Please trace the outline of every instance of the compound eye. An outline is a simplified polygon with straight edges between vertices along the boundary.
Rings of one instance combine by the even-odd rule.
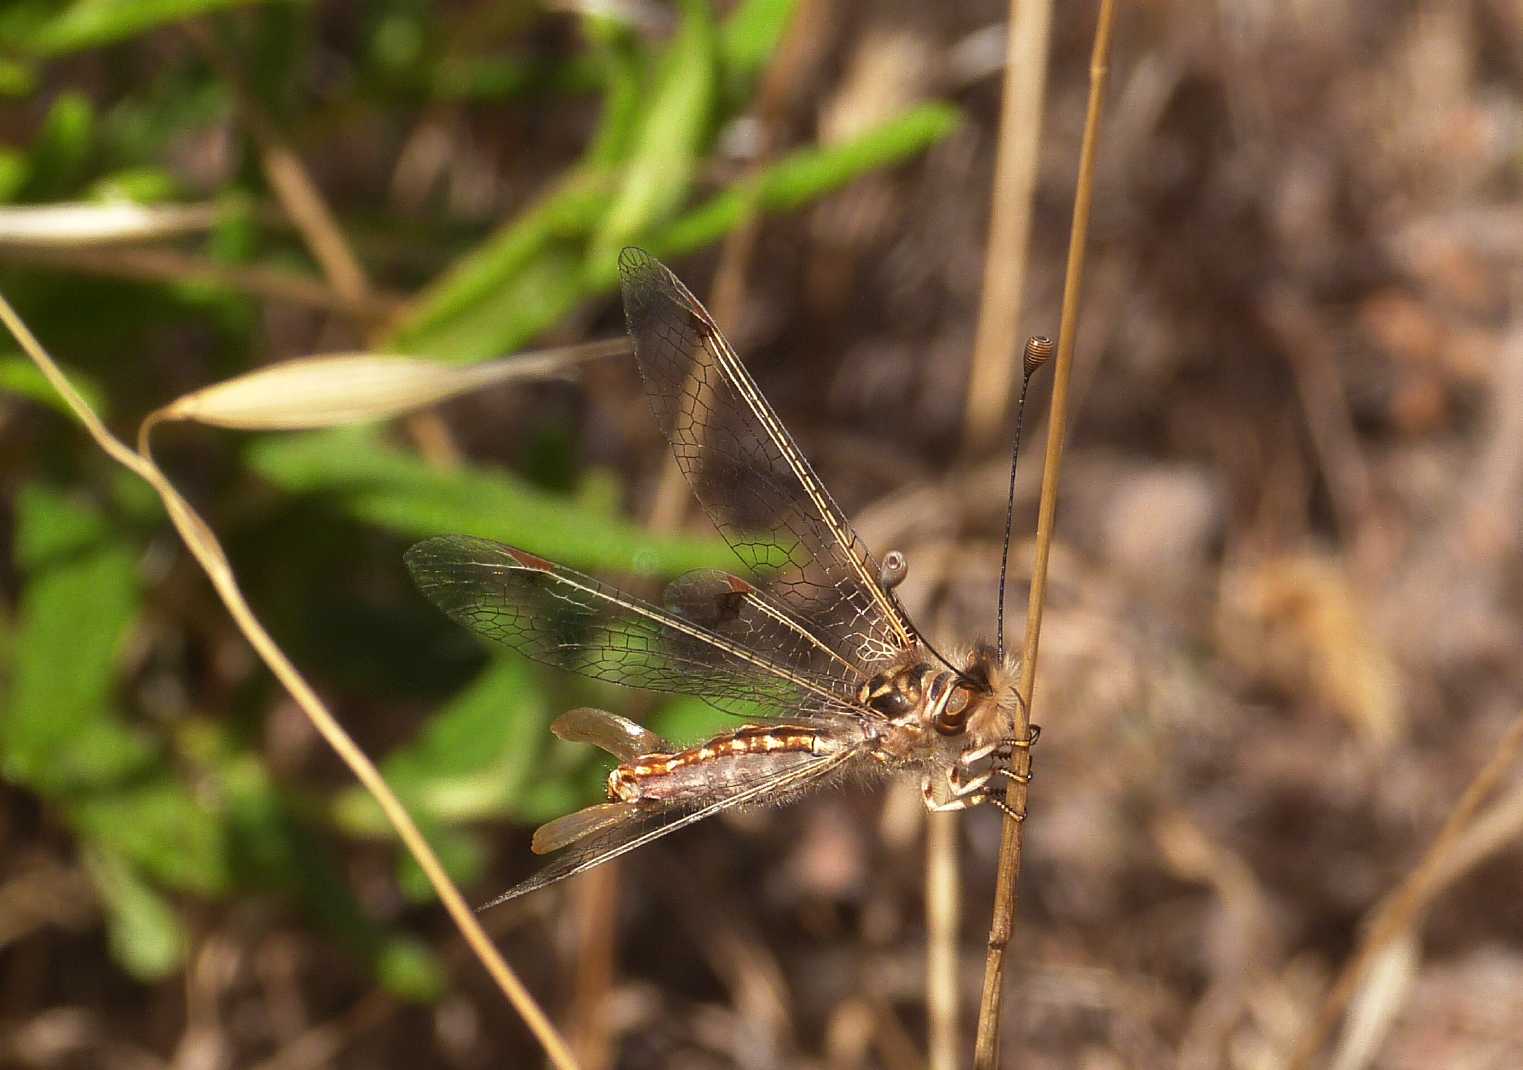
[[[946,736],[960,735],[966,729],[969,706],[969,692],[963,688],[955,688],[943,710],[934,720],[934,726],[937,732]]]
[[[955,736],[964,732],[966,728],[966,713],[963,711],[956,714],[943,713],[935,719],[934,726],[937,732],[946,736]]]
[[[886,589],[891,590],[904,581],[908,571],[908,563],[906,555],[902,552],[897,550],[891,550],[884,556],[880,569],[880,584]]]

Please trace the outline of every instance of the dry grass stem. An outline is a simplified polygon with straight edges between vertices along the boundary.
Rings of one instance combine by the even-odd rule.
[[[970,451],[990,443],[1003,428],[1019,359],[1017,327],[1021,312],[1039,156],[1052,5],[1050,0],[1011,0],[999,136],[980,311],[966,398],[963,446]]]
[[[182,396],[150,417],[151,421],[178,419],[243,430],[293,430],[389,419],[485,386],[518,379],[541,379],[562,375],[578,362],[629,352],[628,339],[621,338],[516,355],[473,365],[454,365],[388,354],[332,354],[283,361]]]
[[[147,449],[147,434],[154,421],[145,421],[141,435],[141,453],[129,449],[105,428],[4,298],[0,296],[0,318],[47,379],[58,390],[104,452],[147,481],[160,496],[178,531],[212,582],[238,627],[313,725],[375,799],[432,886],[475,954],[558,1068],[575,1068],[576,1062],[551,1022],[504,960],[444,870],[419,829],[372,762],[352,740],[250,610],[238,586],[230,564],[214,534],[151,459]]]
[[[1026,629],[1018,687],[1021,698],[1013,731],[1017,739],[1028,737],[1042,615],[1055,518],[1057,488],[1062,459],[1069,387],[1078,319],[1098,131],[1108,71],[1108,58],[1114,14],[1114,0],[1101,0],[1090,68],[1090,90],[1079,164],[1054,378]],[[1008,818],[1004,820],[974,1058],[976,1070],[992,1070],[998,1064],[1000,1019],[1006,954],[1014,926],[1022,842],[1022,823]],[[1007,789],[1007,804],[1018,813],[1026,810],[1027,784],[1018,778]],[[1030,751],[1019,749],[1013,754],[1016,774],[1029,774]]]
[[[400,295],[371,291],[357,299],[345,295],[320,279],[293,271],[255,266],[231,266],[173,250],[156,248],[60,248],[37,246],[0,246],[0,258],[11,262],[145,282],[169,282],[179,284],[210,284],[251,296],[346,314],[372,324],[382,323],[400,311],[404,302]]]
[[[960,925],[961,885],[958,862],[957,839],[960,824],[959,815],[951,813],[927,814],[926,829],[927,1001],[929,1070],[955,1070],[959,1065],[958,1051],[960,1046],[957,936]]]
[[[145,205],[127,201],[111,202],[72,202],[41,205],[0,207],[0,244],[16,247],[75,248],[82,246],[154,240],[207,230],[217,221],[220,210],[215,204],[187,204]]]
[[[595,869],[575,881],[570,893],[570,906],[576,922],[577,956],[572,986],[573,993],[569,1015],[571,1040],[578,1060],[584,1070],[602,1070],[612,1064],[613,1047],[606,1010],[607,999],[614,982],[616,971],[615,953],[618,945],[617,919],[621,868],[616,862]]]
[[[1389,943],[1411,929],[1435,893],[1458,873],[1454,861],[1466,846],[1466,835],[1478,810],[1523,748],[1523,712],[1496,746],[1491,759],[1476,773],[1420,862],[1375,911],[1358,949],[1343,967],[1314,1020],[1299,1039],[1290,1059],[1291,1070],[1304,1070],[1320,1050],[1331,1029],[1344,1012],[1371,964]],[[1475,864],[1474,851],[1468,850],[1469,864]],[[1490,845],[1493,850],[1501,844],[1493,838]]]
[[[1344,384],[1339,375],[1333,346],[1305,302],[1288,293],[1275,293],[1265,300],[1266,317],[1281,336],[1305,415],[1307,429],[1329,488],[1341,535],[1357,548],[1369,545],[1366,533],[1375,528],[1374,490],[1368,464],[1363,456]]]
[[[1364,983],[1353,1000],[1348,1018],[1348,1026],[1329,1065],[1329,1070],[1360,1070],[1372,1064],[1402,1007],[1411,993],[1420,964],[1420,952],[1415,932],[1409,931],[1386,945],[1370,965]]]

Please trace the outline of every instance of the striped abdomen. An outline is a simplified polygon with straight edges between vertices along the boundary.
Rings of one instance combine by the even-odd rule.
[[[609,797],[626,802],[700,797],[707,793],[723,795],[744,783],[754,782],[798,764],[803,755],[819,756],[837,750],[841,745],[813,729],[798,726],[781,725],[777,726],[747,726],[679,752],[646,754],[616,767],[608,776]]]

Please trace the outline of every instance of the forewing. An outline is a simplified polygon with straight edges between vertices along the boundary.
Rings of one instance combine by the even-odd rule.
[[[832,680],[819,679],[599,581],[526,552],[485,539],[452,535],[429,539],[410,548],[405,557],[416,584],[444,613],[483,637],[502,644],[530,658],[597,679],[645,689],[696,695],[737,716],[789,719],[837,706],[844,697]]]
[[[552,849],[551,845],[561,845],[554,859],[535,874],[479,908],[483,910],[593,868],[698,821],[733,808],[783,801],[822,784],[827,778],[863,756],[866,743],[823,755],[800,751],[790,763],[774,763],[767,775],[734,783],[722,795],[690,797],[652,805],[629,803],[603,803],[552,821],[535,833],[536,851]]]
[[[808,623],[800,620],[772,594],[739,577],[719,570],[696,570],[684,574],[670,584],[663,594],[663,606],[685,619],[754,650],[765,651],[778,662],[806,672],[814,678],[833,681],[842,697],[855,698],[866,678],[861,668],[819,637]]]
[[[652,409],[684,475],[725,539],[783,605],[839,656],[862,666],[885,660],[913,643],[916,633],[893,593],[880,585],[878,566],[832,499],[703,306],[668,269],[639,249],[627,248],[619,258],[627,323]]]

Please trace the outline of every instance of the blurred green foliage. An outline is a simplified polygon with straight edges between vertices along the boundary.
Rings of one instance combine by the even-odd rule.
[[[413,255],[366,266],[419,294],[376,344],[443,360],[476,361],[520,349],[588,301],[615,289],[617,248],[634,242],[667,256],[713,244],[755,212],[789,211],[924,150],[957,124],[952,107],[927,102],[844,144],[796,148],[721,189],[702,181],[722,129],[751,105],[761,72],[784,36],[795,0],[743,0],[720,19],[706,0],[679,2],[669,31],[655,34],[604,16],[581,16],[577,46],[548,56],[517,44],[546,19],[571,20],[536,8],[391,0],[356,8],[355,50],[325,83],[321,100],[301,97],[324,38],[322,5],[244,0],[15,0],[0,10],[0,96],[31,109],[30,140],[0,147],[0,204],[125,199],[149,203],[212,201],[221,221],[188,245],[209,263],[321,280],[299,237],[258,207],[272,202],[222,72],[187,43],[182,22],[199,19],[300,150],[320,157],[345,123],[402,125],[398,117],[443,107],[553,110],[596,97],[600,119],[583,147],[525,208],[485,233],[434,208],[402,222],[388,217],[383,186],[370,204],[345,200],[339,221],[357,241],[400,227]],[[355,787],[328,795],[275,774],[268,759],[264,724],[279,695],[264,674],[202,694],[191,666],[174,660],[215,608],[163,592],[167,527],[153,497],[104,461],[35,369],[10,344],[0,344],[0,387],[10,407],[28,406],[35,434],[22,464],[6,476],[19,592],[14,618],[0,621],[5,712],[0,719],[0,772],[69,827],[99,894],[113,956],[137,977],[161,977],[179,968],[189,942],[175,898],[283,895],[398,994],[429,999],[443,983],[435,955],[390,919],[372,920],[349,892],[339,860],[345,845],[389,835],[377,806]],[[653,535],[614,512],[619,493],[605,475],[564,482],[483,466],[438,470],[372,428],[244,439],[232,457],[209,450],[193,497],[223,534],[251,601],[327,693],[343,688],[339,710],[412,708],[412,726],[382,764],[458,880],[474,881],[492,857],[472,825],[506,818],[530,825],[588,800],[601,777],[589,754],[552,739],[546,726],[579,685],[507,657],[487,658],[406,588],[399,550],[415,537],[455,530],[526,544],[582,570],[657,578],[700,567],[734,567],[727,548],[715,541]],[[195,384],[226,378],[265,358],[264,318],[254,297],[207,277],[125,283],[11,261],[0,285],[101,415],[145,413],[188,387],[163,360],[144,360],[174,339],[193,356]],[[221,132],[235,139],[243,160],[207,189],[184,164],[187,145]],[[710,731],[723,719],[701,702],[678,700],[653,711],[656,730],[683,739]],[[182,695],[169,712],[144,698],[147,678],[179,674]],[[570,435],[557,438],[537,469],[574,472]],[[111,59],[78,88],[64,62],[104,51]],[[415,900],[432,894],[408,859],[398,860],[400,889]]]

